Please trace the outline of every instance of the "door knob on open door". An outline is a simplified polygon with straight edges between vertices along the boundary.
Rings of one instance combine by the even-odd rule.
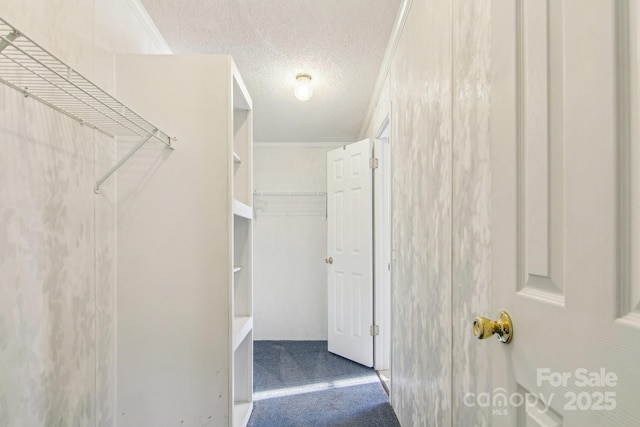
[[[473,325],[474,335],[479,339],[485,339],[495,334],[496,334],[501,342],[507,344],[513,339],[513,327],[511,319],[508,313],[504,311],[500,312],[498,320],[494,321],[487,318],[481,317],[476,318]]]
[[[334,258],[330,257],[325,259],[325,263],[332,264],[333,264],[333,259]]]

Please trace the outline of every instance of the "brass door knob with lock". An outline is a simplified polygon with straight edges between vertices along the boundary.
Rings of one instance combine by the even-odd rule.
[[[477,317],[474,321],[473,327],[474,335],[479,339],[485,339],[495,334],[502,343],[507,344],[513,339],[513,325],[510,316],[506,311],[500,312],[498,320],[494,321],[483,317]]]
[[[331,257],[329,257],[325,259],[325,263],[329,264],[333,264],[333,258]]]

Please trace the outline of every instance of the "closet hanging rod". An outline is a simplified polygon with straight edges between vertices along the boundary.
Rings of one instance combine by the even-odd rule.
[[[325,192],[253,192],[254,196],[259,197],[280,197],[301,196],[325,196],[328,194]]]
[[[5,21],[0,17],[0,82],[22,93],[87,126],[113,138],[130,137],[141,138],[140,143],[96,184],[96,193],[105,180],[148,140],[153,139],[163,143],[172,150],[172,138],[77,72]]]

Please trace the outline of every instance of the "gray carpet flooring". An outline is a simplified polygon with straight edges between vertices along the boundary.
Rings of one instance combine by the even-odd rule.
[[[389,403],[388,398],[374,370],[363,366],[328,352],[326,341],[255,341],[254,346],[254,408],[248,427],[329,427],[339,426],[362,427],[399,427],[400,425]]]

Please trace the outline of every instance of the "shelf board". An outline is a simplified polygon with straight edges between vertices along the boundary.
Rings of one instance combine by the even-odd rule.
[[[233,200],[233,214],[237,216],[243,217],[249,219],[253,219],[253,209],[249,206],[237,200]]]
[[[252,100],[240,74],[235,64],[232,59],[231,61],[233,88],[233,109],[236,109],[248,111],[252,110]]]
[[[240,266],[234,266],[233,271],[233,273],[236,273],[242,270],[242,267]]]
[[[247,424],[253,408],[253,402],[234,402],[234,407],[233,412],[234,422],[233,420],[234,427],[245,427]]]
[[[250,316],[238,316],[233,318],[233,350],[235,351],[242,342],[247,335],[252,329],[253,323],[253,318]]]
[[[233,151],[233,155],[234,163],[238,164],[242,163],[242,162],[238,154],[234,152]]]

